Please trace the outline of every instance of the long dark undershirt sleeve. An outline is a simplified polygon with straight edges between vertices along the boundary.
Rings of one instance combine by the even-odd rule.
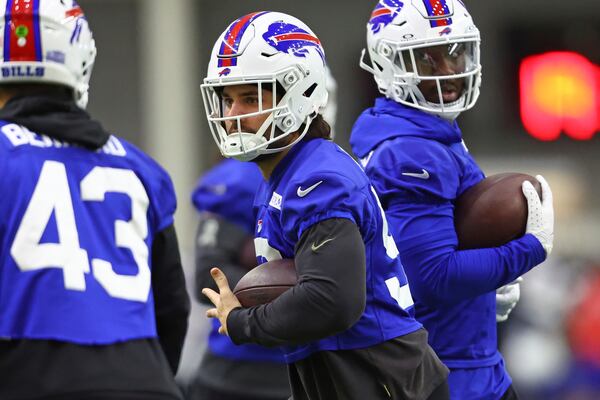
[[[304,232],[295,249],[295,264],[299,279],[296,285],[269,304],[248,308],[236,308],[229,314],[227,322],[228,332],[234,343],[239,344],[251,342],[267,346],[296,345],[327,337],[343,331],[352,326],[362,315],[366,302],[366,267],[364,243],[357,226],[349,219],[329,219],[314,225]],[[315,252],[312,246],[319,247]]]
[[[177,370],[188,325],[188,318],[190,311],[190,300],[186,289],[184,275],[181,262],[177,239],[174,227],[172,225],[156,235],[152,247],[152,284],[155,305],[156,323],[159,340],[174,375]]]

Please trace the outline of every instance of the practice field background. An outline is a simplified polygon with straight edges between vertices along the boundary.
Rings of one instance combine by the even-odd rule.
[[[522,300],[508,323],[501,326],[502,348],[510,370],[525,399],[537,399],[535,393],[544,388],[552,393],[559,393],[561,389],[551,386],[561,383],[575,385],[568,373],[582,377],[600,367],[600,319],[599,300],[576,308],[598,276],[600,261],[600,140],[591,133],[588,140],[574,140],[579,132],[564,132],[555,140],[543,141],[532,136],[524,126],[520,110],[523,81],[519,79],[519,67],[527,56],[546,56],[551,52],[569,52],[583,57],[584,62],[559,69],[546,64],[548,74],[534,92],[526,92],[550,109],[560,128],[592,109],[597,122],[595,132],[600,134],[600,1],[596,0],[477,0],[464,0],[482,34],[483,81],[480,98],[475,108],[458,118],[468,147],[487,174],[511,171],[543,174],[549,181],[555,194],[556,226],[555,251],[548,262],[525,276],[522,288]],[[209,132],[199,90],[214,42],[230,22],[247,13],[259,10],[281,11],[294,15],[310,25],[323,43],[328,62],[338,83],[338,108],[335,140],[346,149],[352,124],[361,111],[370,105],[377,94],[371,77],[358,67],[358,57],[365,44],[366,22],[376,1],[306,0],[79,0],[93,29],[99,51],[92,80],[89,111],[113,132],[135,143],[159,160],[172,175],[179,198],[177,228],[185,258],[190,260],[196,221],[189,197],[195,181],[217,158],[216,149]],[[196,310],[180,377],[183,381],[190,376],[203,346],[202,332],[207,324]],[[594,72],[582,81],[578,67]],[[573,361],[589,360],[585,367],[573,368]],[[595,393],[584,399],[600,398],[600,391]],[[568,399],[567,394],[555,398]]]

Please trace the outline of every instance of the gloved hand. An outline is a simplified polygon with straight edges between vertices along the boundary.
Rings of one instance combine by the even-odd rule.
[[[528,206],[528,217],[526,227],[526,233],[532,234],[539,240],[545,251],[548,257],[553,247],[554,231],[554,220],[553,199],[551,190],[547,182],[540,174],[535,177],[540,182],[542,190],[542,199],[540,199],[532,184],[528,181],[523,182],[522,186],[522,190],[527,200]]]
[[[514,281],[506,285],[501,287],[496,290],[496,322],[503,322],[507,320],[510,313],[514,308],[520,299],[520,283],[524,279],[520,277]]]

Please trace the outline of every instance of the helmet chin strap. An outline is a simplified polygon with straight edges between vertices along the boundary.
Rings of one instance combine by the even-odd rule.
[[[451,111],[452,107],[457,106],[464,102],[465,93],[460,98],[450,103],[444,104],[445,111],[442,111],[442,106],[438,103],[434,103],[426,101],[425,102],[430,109],[431,110],[422,110],[431,114],[436,115],[445,120],[452,122],[460,115],[462,111]]]
[[[271,144],[288,136],[294,132],[284,132],[274,140],[269,142],[264,136],[266,129],[273,124],[273,115],[272,112],[257,132],[253,133],[243,132],[239,131],[226,137],[220,145],[221,152],[225,157],[234,158],[240,161],[250,161],[262,154],[270,154],[282,151],[298,143],[305,135],[309,129],[312,119],[308,115],[304,122],[305,127],[298,137],[290,143],[282,147],[272,148],[267,147]]]
[[[240,132],[235,134],[228,136],[222,144],[221,147],[224,156],[234,158],[240,161],[249,161],[255,158],[260,154],[258,148],[268,142],[264,137],[260,136],[260,137],[252,133]],[[248,151],[244,151],[240,149],[247,149],[249,148],[253,150]]]

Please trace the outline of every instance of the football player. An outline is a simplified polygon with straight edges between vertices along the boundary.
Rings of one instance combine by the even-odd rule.
[[[192,198],[194,205],[201,215],[196,238],[195,277],[197,290],[206,287],[216,288],[210,274],[211,267],[218,266],[227,274],[231,285],[235,285],[242,276],[257,265],[254,252],[253,235],[255,223],[252,207],[256,191],[264,179],[255,163],[246,163],[231,159],[226,159],[215,166],[204,175],[195,189]],[[282,350],[262,347],[255,344],[235,345],[228,336],[218,335],[219,321],[213,320],[206,350],[186,396],[190,400],[264,400],[275,399],[288,400],[290,392]],[[199,301],[213,305],[199,291],[197,295]]]
[[[244,309],[231,290],[225,275],[218,267],[210,270],[219,290],[206,288],[202,291],[216,307],[207,311],[207,316],[220,320],[219,332],[228,335],[235,344],[251,343],[284,347],[293,399],[448,399],[445,368],[427,344],[427,333],[413,317],[413,303],[395,244],[388,232],[386,219],[367,177],[354,160],[330,140],[330,130],[320,113],[327,101],[325,82],[325,55],[320,41],[307,25],[292,16],[275,12],[258,12],[241,17],[228,26],[214,46],[202,92],[212,133],[223,155],[256,163],[265,179],[256,194],[254,235],[256,254],[260,263],[284,258],[294,259],[299,283],[269,304]]]
[[[93,37],[82,9],[73,0],[2,0],[0,4],[3,37],[0,64],[0,168],[2,175],[0,184],[0,287],[0,399],[181,399],[174,379],[186,330],[189,306],[173,223],[175,195],[169,175],[151,158],[124,140],[109,133],[84,111],[88,98],[88,85],[96,53]]]
[[[522,185],[529,207],[526,235],[503,246],[495,248],[458,251],[453,217],[454,201],[467,189],[484,179],[483,173],[468,152],[455,119],[460,113],[473,107],[479,95],[481,68],[479,60],[480,34],[461,0],[423,0],[408,2],[381,0],[376,6],[367,25],[367,49],[372,62],[372,68],[361,61],[361,65],[372,73],[382,97],[356,121],[351,137],[352,150],[360,159],[386,211],[414,296],[416,317],[429,331],[429,342],[451,371],[449,379],[451,398],[458,400],[490,399],[515,399],[516,395],[497,347],[496,322],[505,319],[518,298],[518,277],[543,261],[551,252],[553,241],[553,211],[551,190],[545,180],[538,176],[543,191],[542,201],[528,181]],[[499,287],[497,307],[495,292]]]
[[[255,222],[252,208],[256,192],[263,180],[260,170],[255,163],[238,161],[230,158],[220,162],[202,177],[192,195],[192,201],[201,216],[196,239],[196,289],[208,287],[216,289],[209,270],[216,265],[226,274],[230,285],[234,286],[244,274],[257,265],[253,239]],[[290,394],[285,361],[281,350],[262,347],[254,344],[236,345],[226,336],[217,334],[221,323],[213,318],[213,324],[208,340],[208,349],[204,354],[199,368],[186,396],[188,400],[200,399],[205,400],[251,400],[288,399]],[[326,68],[326,88],[329,94],[327,106],[323,112],[324,119],[332,126],[335,121],[337,84],[329,68]],[[210,301],[198,291],[197,300],[210,305]]]

